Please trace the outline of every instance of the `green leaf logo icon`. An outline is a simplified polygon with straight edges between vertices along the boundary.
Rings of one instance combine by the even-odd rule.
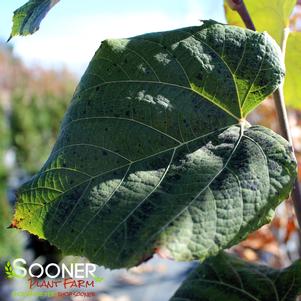
[[[5,272],[7,279],[11,279],[15,277],[12,267],[10,262],[8,261],[5,266]]]
[[[100,277],[98,277],[94,275],[93,277],[94,281],[99,283],[100,282],[104,281],[104,278]]]
[[[17,278],[21,279],[19,278],[24,278],[25,276],[23,275],[19,275],[15,273],[11,265],[10,261],[8,261],[5,266],[5,270],[6,278],[9,279]]]

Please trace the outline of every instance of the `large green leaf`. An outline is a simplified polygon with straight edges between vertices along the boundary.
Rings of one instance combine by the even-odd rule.
[[[282,43],[283,31],[289,24],[289,18],[295,5],[296,5],[296,0],[263,0],[259,1],[249,0],[243,0],[253,21],[257,31],[267,31],[277,42],[280,46]],[[228,23],[231,24],[243,27],[245,26],[238,13],[230,8],[226,0],[225,1],[225,12]]]
[[[32,34],[38,30],[41,22],[52,7],[61,0],[30,0],[14,12],[13,21],[13,25],[11,34],[10,39],[14,36],[21,35],[25,36],[26,35]]]
[[[285,101],[291,106],[298,109],[301,109],[301,84],[300,86],[301,78],[301,72],[300,74],[301,66],[301,62],[300,58],[301,50],[301,32],[293,32],[289,34],[286,49],[286,55],[285,59],[286,69],[286,75],[284,85]]]
[[[171,299],[170,301],[258,301],[295,301],[298,294],[301,294],[301,259],[289,267],[283,270],[278,270],[270,268],[266,266],[248,263],[231,255],[222,253],[217,256],[207,259],[204,263],[199,265],[191,274]]]
[[[273,208],[288,195],[296,174],[296,164],[288,143],[282,138],[266,128],[248,125],[244,117],[278,86],[283,77],[283,70],[278,47],[268,35],[208,21],[203,26],[186,28],[168,32],[147,34],[129,39],[111,40],[104,41],[92,60],[77,89],[65,117],[54,149],[41,171],[20,189],[13,226],[26,230],[48,240],[69,254],[84,255],[94,262],[110,267],[133,266],[157,251],[179,260],[190,260],[196,258],[204,258],[240,241],[250,232],[268,221]]]

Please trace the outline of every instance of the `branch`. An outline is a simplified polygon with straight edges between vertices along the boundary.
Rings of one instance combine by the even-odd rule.
[[[247,28],[255,31],[256,30],[251,18],[245,5],[243,0],[227,0],[228,5],[232,8],[230,9],[237,11],[244,23]]]
[[[293,143],[290,130],[287,112],[286,110],[283,92],[283,84],[274,92],[273,96],[275,104],[282,136],[289,142],[293,149]],[[232,9],[237,11],[244,23],[247,28],[255,31],[256,30],[251,18],[245,5],[243,0],[227,0],[228,4]],[[295,214],[300,228],[301,230],[301,191],[298,179],[296,179],[292,193],[292,199],[294,204]],[[283,58],[284,60],[287,39],[290,31],[289,28],[285,28],[283,34],[281,47]]]

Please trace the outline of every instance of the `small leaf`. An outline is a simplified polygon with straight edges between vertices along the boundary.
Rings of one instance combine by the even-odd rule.
[[[286,75],[284,84],[284,88],[285,100],[287,104],[296,109],[301,110],[301,73],[300,75],[301,65],[300,57],[301,49],[301,32],[293,32],[289,34],[286,49],[286,55],[285,59],[286,69]]]
[[[272,300],[295,301],[297,296],[301,293],[301,259],[289,267],[283,270],[278,270],[270,268],[266,266],[248,263],[240,259],[222,252],[218,256],[207,259],[204,263],[199,265],[184,282],[175,294],[170,301],[241,301],[270,301]]]
[[[296,0],[273,1],[267,0],[259,1],[245,0],[245,3],[251,16],[257,30],[260,31],[267,31],[277,42],[280,46],[282,44],[283,32],[284,28],[289,27],[289,18],[296,3]],[[285,62],[286,66],[286,73],[284,89],[285,99],[286,104],[290,107],[301,110],[301,85],[299,84],[301,80],[300,71],[301,66],[299,57],[301,52],[301,32],[291,32],[289,35],[286,48]],[[229,24],[245,27],[245,26],[238,13],[230,8],[225,0],[225,11],[227,20]]]
[[[283,31],[284,28],[288,27],[289,23],[289,18],[295,5],[296,5],[296,0],[273,0],[275,1],[267,0],[256,1],[252,0],[243,0],[253,21],[257,31],[267,31],[276,41],[280,46],[282,41]],[[226,18],[229,24],[245,27],[245,26],[238,13],[230,8],[226,0],[224,5],[225,9]]]
[[[129,39],[111,40],[104,41],[92,60],[77,89],[65,117],[54,149],[41,171],[20,189],[13,224],[48,240],[68,254],[87,256],[92,262],[112,268],[133,266],[151,256],[155,252],[180,260],[192,260],[217,254],[221,249],[229,247],[242,240],[249,233],[269,221],[274,208],[289,195],[296,173],[296,162],[288,143],[278,135],[263,127],[248,125],[245,118],[263,99],[277,88],[284,74],[278,46],[268,35],[221,24],[208,20],[204,25],[165,32],[148,34]]]
[[[41,22],[48,12],[53,6],[59,2],[59,0],[31,0],[19,8],[14,12],[13,21],[13,25],[11,35],[9,40],[14,36],[21,35],[25,36],[33,33],[38,30]]]

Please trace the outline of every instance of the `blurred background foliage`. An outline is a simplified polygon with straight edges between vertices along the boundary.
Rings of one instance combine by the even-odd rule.
[[[22,254],[23,239],[21,234],[15,231],[6,231],[7,228],[11,221],[12,209],[7,200],[6,195],[6,188],[3,182],[0,186],[0,253],[2,256],[2,260],[6,257],[12,257],[17,258],[21,256]]]
[[[76,84],[76,78],[68,70],[46,70],[38,66],[30,67],[25,66],[19,58],[15,56],[12,48],[8,44],[1,42],[0,48],[0,172],[0,259],[15,257],[22,254],[22,249],[36,243],[34,237],[24,240],[23,233],[6,228],[10,225],[15,198],[14,191],[22,182],[39,170],[41,166],[48,156],[56,137],[62,117],[71,98]],[[43,249],[43,245],[39,245],[38,249]]]
[[[38,67],[27,68],[18,58],[14,56],[13,51],[4,44],[0,45],[0,88],[1,110],[0,114],[2,114],[0,129],[7,138],[1,142],[2,148],[11,147],[15,151],[17,166],[25,170],[30,174],[35,173],[46,159],[53,144],[63,115],[70,100],[75,87],[76,80],[74,76],[66,70],[54,71],[56,70],[45,70],[37,66]]]
[[[8,125],[6,121],[6,118],[4,108],[0,107],[0,138],[1,136],[0,143],[0,180],[1,182],[5,180],[6,175],[6,171],[4,159],[5,151],[9,148],[10,140],[10,134]]]
[[[40,241],[34,236],[8,228],[11,222],[15,200],[15,189],[40,169],[41,166],[47,158],[53,145],[64,113],[74,91],[77,80],[75,76],[65,69],[59,70],[49,70],[36,66],[27,67],[14,53],[13,48],[6,43],[0,42],[0,259],[2,263],[13,258],[23,257],[29,262],[37,260],[45,265],[51,262],[58,262],[61,258],[60,253],[45,241]],[[14,285],[1,281],[0,292],[5,301],[13,300],[8,290],[14,289]],[[0,279],[4,281],[3,268],[0,272]]]

